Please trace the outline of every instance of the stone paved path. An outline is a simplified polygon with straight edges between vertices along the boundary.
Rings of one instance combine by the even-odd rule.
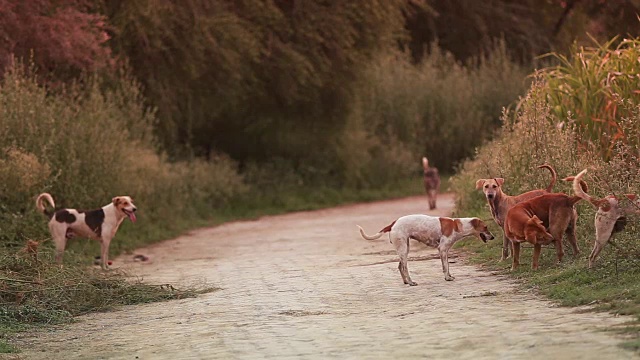
[[[390,201],[346,206],[325,210],[268,217],[255,221],[229,223],[218,227],[198,230],[186,235],[139,251],[152,256],[152,264],[128,263],[129,257],[116,259],[115,265],[126,267],[151,282],[175,284],[205,282],[223,289],[197,298],[123,308],[118,311],[84,316],[76,324],[25,336],[18,345],[26,350],[19,358],[32,359],[357,359],[629,359],[637,356],[618,347],[620,339],[602,330],[626,321],[606,314],[580,313],[574,309],[560,308],[531,294],[518,291],[511,281],[466,264],[461,258],[452,258],[451,271],[457,280],[445,283],[435,251],[413,242],[410,256],[418,259],[408,263],[417,287],[403,285],[397,269],[396,255],[387,240],[367,241],[360,238],[355,225],[360,224],[371,234],[401,215],[425,212],[426,199],[419,197]],[[448,214],[452,207],[452,196],[446,195],[439,200],[440,210],[431,214]]]

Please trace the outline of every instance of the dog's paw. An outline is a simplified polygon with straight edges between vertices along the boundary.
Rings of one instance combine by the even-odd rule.
[[[419,284],[413,281],[411,281],[407,283],[409,284],[408,285],[412,286],[416,286]]]
[[[445,276],[445,280],[448,281],[452,281],[456,278],[450,275],[447,276]]]

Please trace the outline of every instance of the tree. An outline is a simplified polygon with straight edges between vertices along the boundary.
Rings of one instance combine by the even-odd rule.
[[[111,65],[114,61],[107,43],[109,39],[105,19],[102,15],[91,13],[87,2],[82,0],[0,0],[0,74],[14,58],[30,58],[41,72],[61,77],[76,75],[83,71],[95,71]]]

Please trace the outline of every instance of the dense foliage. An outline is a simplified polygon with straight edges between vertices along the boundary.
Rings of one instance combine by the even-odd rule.
[[[584,169],[589,169],[585,179],[589,187],[589,193],[599,199],[610,194],[622,199],[622,204],[629,209],[626,230],[616,234],[601,254],[594,269],[586,270],[587,259],[595,240],[594,218],[596,209],[584,201],[578,203],[579,219],[577,228],[578,242],[582,252],[576,259],[569,258],[561,265],[556,265],[552,253],[545,254],[540,271],[530,271],[526,265],[515,274],[553,298],[569,305],[597,304],[604,309],[640,316],[640,287],[637,280],[639,274],[640,244],[637,239],[638,227],[638,209],[622,194],[640,194],[640,125],[640,107],[637,96],[637,49],[640,39],[629,39],[614,48],[607,44],[593,48],[582,48],[567,57],[555,54],[562,60],[560,64],[540,71],[533,86],[522,100],[515,114],[504,116],[502,129],[496,139],[480,148],[475,158],[466,162],[451,182],[457,197],[457,212],[476,215],[486,218],[491,217],[483,194],[474,188],[475,181],[480,178],[502,177],[506,179],[504,187],[507,194],[517,194],[533,189],[546,187],[549,175],[534,168],[538,165],[548,163],[555,167],[560,177],[574,175]],[[497,264],[500,254],[501,243],[481,250],[481,259],[492,266],[504,269],[508,267],[508,263]],[[555,190],[570,194],[571,190],[568,184],[557,184]],[[528,264],[531,254],[527,248],[520,260]]]

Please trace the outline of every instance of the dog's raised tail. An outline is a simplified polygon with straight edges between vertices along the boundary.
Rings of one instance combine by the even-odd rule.
[[[384,233],[389,232],[395,223],[397,221],[393,221],[391,224],[385,227],[377,233],[374,235],[367,235],[364,231],[362,227],[358,225],[357,226],[362,237],[367,240],[375,240],[380,238]]]
[[[551,180],[549,184],[545,190],[550,193],[551,193],[557,181],[557,174],[554,168],[551,166],[547,164],[543,164],[543,165],[538,166],[538,168],[544,168],[549,170],[552,176]]]
[[[574,177],[569,177],[563,180],[572,181],[572,189],[577,199],[573,201],[574,203],[582,199],[586,200],[593,204],[594,206],[598,207],[600,204],[600,200],[595,199],[586,193],[587,187],[586,183],[581,178],[587,173],[587,169],[585,169]]]
[[[36,202],[36,206],[38,210],[44,214],[49,218],[53,217],[53,212],[49,212],[45,206],[44,201],[45,199],[54,210],[55,208],[55,204],[52,196],[48,193],[42,193],[37,197]]]

